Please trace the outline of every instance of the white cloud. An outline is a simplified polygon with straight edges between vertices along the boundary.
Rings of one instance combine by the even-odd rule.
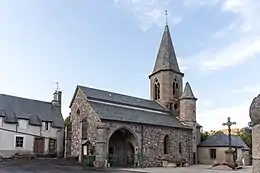
[[[220,50],[216,50],[216,52],[212,51],[208,53],[212,57],[205,57],[201,56],[202,60],[204,60],[203,65],[202,63],[203,68],[205,68],[209,70],[217,70],[222,68],[234,66],[239,64],[242,63],[250,58],[252,58],[256,57],[256,55],[260,53],[260,37],[244,37],[246,38],[242,38],[237,41],[232,43],[227,47]],[[199,56],[201,55],[196,55]]]
[[[154,25],[161,26],[165,25],[165,20],[164,9],[173,10],[169,12],[169,22],[172,26],[186,19],[181,16],[185,16],[185,11],[189,11],[190,8],[198,8],[202,6],[211,7],[215,6],[215,7],[219,8],[219,12],[234,17],[234,21],[233,21],[221,30],[211,34],[212,42],[204,45],[204,48],[194,54],[184,58],[185,60],[191,62],[185,62],[184,69],[191,67],[189,66],[197,67],[203,71],[204,73],[238,65],[248,60],[256,57],[256,55],[260,54],[260,24],[259,20],[260,12],[260,0],[184,0],[180,2],[169,0],[115,0],[118,7],[123,8],[134,14],[139,23],[141,29],[145,31]],[[216,46],[215,41],[220,43]],[[167,9],[170,7],[174,9]]]
[[[127,10],[134,14],[135,18],[138,20],[140,28],[144,31],[145,31],[154,25],[159,26],[163,26],[165,23],[166,19],[165,14],[165,10],[167,9],[169,5],[173,3],[173,1],[169,0],[163,0],[165,1],[157,0],[115,0],[115,4],[116,4],[118,8],[122,8]],[[171,22],[171,26],[178,24],[182,19],[181,15],[173,13],[168,12],[168,20],[170,24]]]
[[[200,69],[204,74],[208,74],[212,71],[220,70],[221,69],[238,65],[255,57],[260,54],[260,23],[258,22],[260,14],[260,1],[256,0],[226,0],[222,1],[215,1],[215,5],[219,2],[222,13],[230,13],[235,15],[235,20],[226,27],[221,30],[217,32],[212,34],[213,41],[206,45],[206,47],[195,54],[185,58],[188,60],[192,62],[188,64],[201,68]],[[215,45],[215,40],[217,40],[220,44]]]
[[[211,109],[206,110],[198,111],[197,115],[197,119],[199,123],[203,126],[203,130],[217,130],[225,128],[221,124],[227,121],[227,117],[231,117],[231,120],[236,122],[236,125],[232,127],[239,127],[239,128],[247,126],[248,122],[250,122],[249,113],[249,107],[251,103],[251,101],[249,101],[241,104],[230,107],[225,107],[221,108]]]
[[[253,93],[256,94],[254,93],[258,94],[259,93],[260,95],[260,85],[258,85],[254,84],[256,85],[252,85],[246,86],[244,87],[239,89],[233,90],[233,93]]]
[[[185,6],[190,7],[205,6],[213,6],[219,3],[220,0],[183,0],[184,7]]]
[[[220,36],[224,43],[226,36],[235,32],[239,32],[236,39],[230,42],[229,46],[223,47],[217,50],[213,51],[208,50],[210,54],[214,56],[210,57],[204,57],[204,61],[201,68],[206,68],[209,70],[215,70],[228,67],[234,66],[239,64],[251,58],[257,57],[256,55],[260,54],[260,34],[259,30],[260,26],[258,16],[260,16],[260,1],[256,0],[225,0],[222,4],[222,12],[229,12],[237,15],[235,23],[231,24],[227,29],[221,31],[214,36]],[[239,22],[240,24],[238,28]]]

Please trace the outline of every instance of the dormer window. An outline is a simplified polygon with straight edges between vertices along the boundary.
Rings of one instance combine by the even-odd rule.
[[[45,131],[49,130],[49,123],[48,122],[44,122],[44,130],[47,130]]]

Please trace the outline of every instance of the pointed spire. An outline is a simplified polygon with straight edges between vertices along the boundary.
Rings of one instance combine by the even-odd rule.
[[[167,22],[165,28],[160,45],[155,63],[155,65],[152,74],[162,70],[170,70],[180,74],[183,76],[184,74],[180,72],[180,71],[174,48],[171,37],[168,25],[167,26]],[[167,10],[166,12],[166,23],[167,21]]]
[[[187,82],[186,83],[183,94],[182,95],[180,99],[193,99],[197,100],[197,97],[196,99],[192,91],[190,84]]]

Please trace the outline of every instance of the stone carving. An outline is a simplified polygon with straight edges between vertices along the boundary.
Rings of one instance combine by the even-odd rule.
[[[258,95],[258,96],[254,98],[250,106],[250,110],[249,115],[251,119],[252,123],[253,126],[257,124],[260,124],[260,95]]]

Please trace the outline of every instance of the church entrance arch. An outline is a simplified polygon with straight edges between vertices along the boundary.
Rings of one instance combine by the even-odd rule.
[[[135,152],[137,145],[137,138],[129,129],[122,127],[113,132],[109,139],[108,153],[109,155],[109,162],[110,166],[115,167],[129,167],[134,166],[135,162]]]

